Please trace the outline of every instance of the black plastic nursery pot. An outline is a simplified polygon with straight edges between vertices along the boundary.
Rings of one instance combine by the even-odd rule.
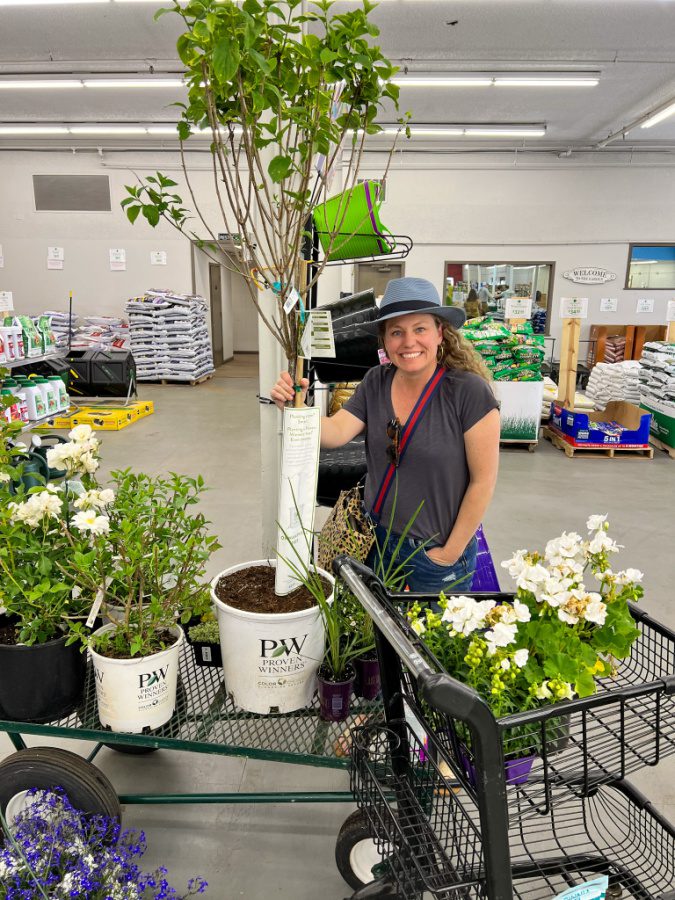
[[[27,645],[0,645],[0,718],[13,721],[44,723],[64,717],[73,711],[83,692],[86,670],[86,654],[82,653],[79,643],[66,646],[66,635],[41,644]]]
[[[222,667],[222,657],[220,645],[219,643],[204,642],[191,640],[189,642],[192,647],[196,664],[200,666],[213,667]]]

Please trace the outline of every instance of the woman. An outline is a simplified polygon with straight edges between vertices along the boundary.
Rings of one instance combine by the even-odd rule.
[[[422,507],[398,553],[400,561],[417,551],[407,567],[407,583],[412,590],[426,593],[469,588],[476,561],[476,532],[492,496],[497,476],[499,441],[499,413],[481,361],[463,344],[456,330],[464,321],[464,313],[457,308],[441,306],[436,288],[426,279],[406,277],[389,281],[376,320],[367,327],[378,332],[390,364],[370,369],[352,397],[333,417],[321,419],[321,447],[339,447],[366,431],[367,474],[364,502],[369,511],[381,501],[381,488],[391,462],[395,469],[394,482],[376,516],[378,544],[382,547],[385,572],[401,534],[422,502]],[[279,409],[295,396],[290,374],[283,372],[270,394]],[[417,418],[415,429],[401,454],[401,436],[434,382],[436,389]],[[300,382],[304,399],[309,381]]]
[[[477,291],[472,287],[469,292],[467,298],[464,303],[464,308],[467,319],[477,318],[482,314]]]

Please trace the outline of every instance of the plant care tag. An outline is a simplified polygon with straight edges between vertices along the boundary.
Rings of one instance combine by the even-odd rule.
[[[335,358],[335,343],[332,322],[331,311],[318,309],[309,312],[307,322],[301,338],[301,356],[306,359],[321,358]]]
[[[295,288],[292,288],[287,297],[283,308],[285,313],[289,314],[293,308],[297,305],[300,300],[300,296],[298,292]]]
[[[277,562],[275,582],[275,591],[278,596],[284,596],[298,587],[297,573],[307,573],[311,564],[311,547],[318,475],[320,432],[320,411],[318,407],[284,408],[277,530]]]
[[[87,628],[91,628],[100,610],[105,593],[104,588],[99,588],[85,624]]]
[[[112,580],[110,577],[106,577],[104,581],[104,585],[98,589],[93,603],[85,624],[87,628],[91,628],[100,610],[106,591]],[[73,597],[78,596],[81,591],[77,586],[73,590]],[[76,590],[79,594],[75,594]]]
[[[567,890],[554,896],[551,900],[604,900],[608,890],[608,876],[602,876],[598,878]]]

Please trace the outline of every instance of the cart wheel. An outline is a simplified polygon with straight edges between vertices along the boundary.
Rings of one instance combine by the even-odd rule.
[[[377,876],[372,870],[383,862],[383,857],[371,835],[366,815],[360,810],[356,810],[346,819],[341,828],[337,838],[335,854],[337,867],[344,880],[355,890],[374,881]]]
[[[46,789],[62,787],[74,808],[89,814],[103,815],[121,820],[121,809],[115,789],[105,775],[93,765],[72,752],[57,748],[42,747],[21,750],[11,755],[0,763],[0,808],[9,824],[25,806],[27,792],[32,788]]]

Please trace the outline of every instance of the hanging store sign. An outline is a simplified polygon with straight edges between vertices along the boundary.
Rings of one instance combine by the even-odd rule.
[[[602,267],[576,267],[571,270],[563,272],[563,277],[575,283],[586,284],[600,284],[616,280],[616,274]]]

